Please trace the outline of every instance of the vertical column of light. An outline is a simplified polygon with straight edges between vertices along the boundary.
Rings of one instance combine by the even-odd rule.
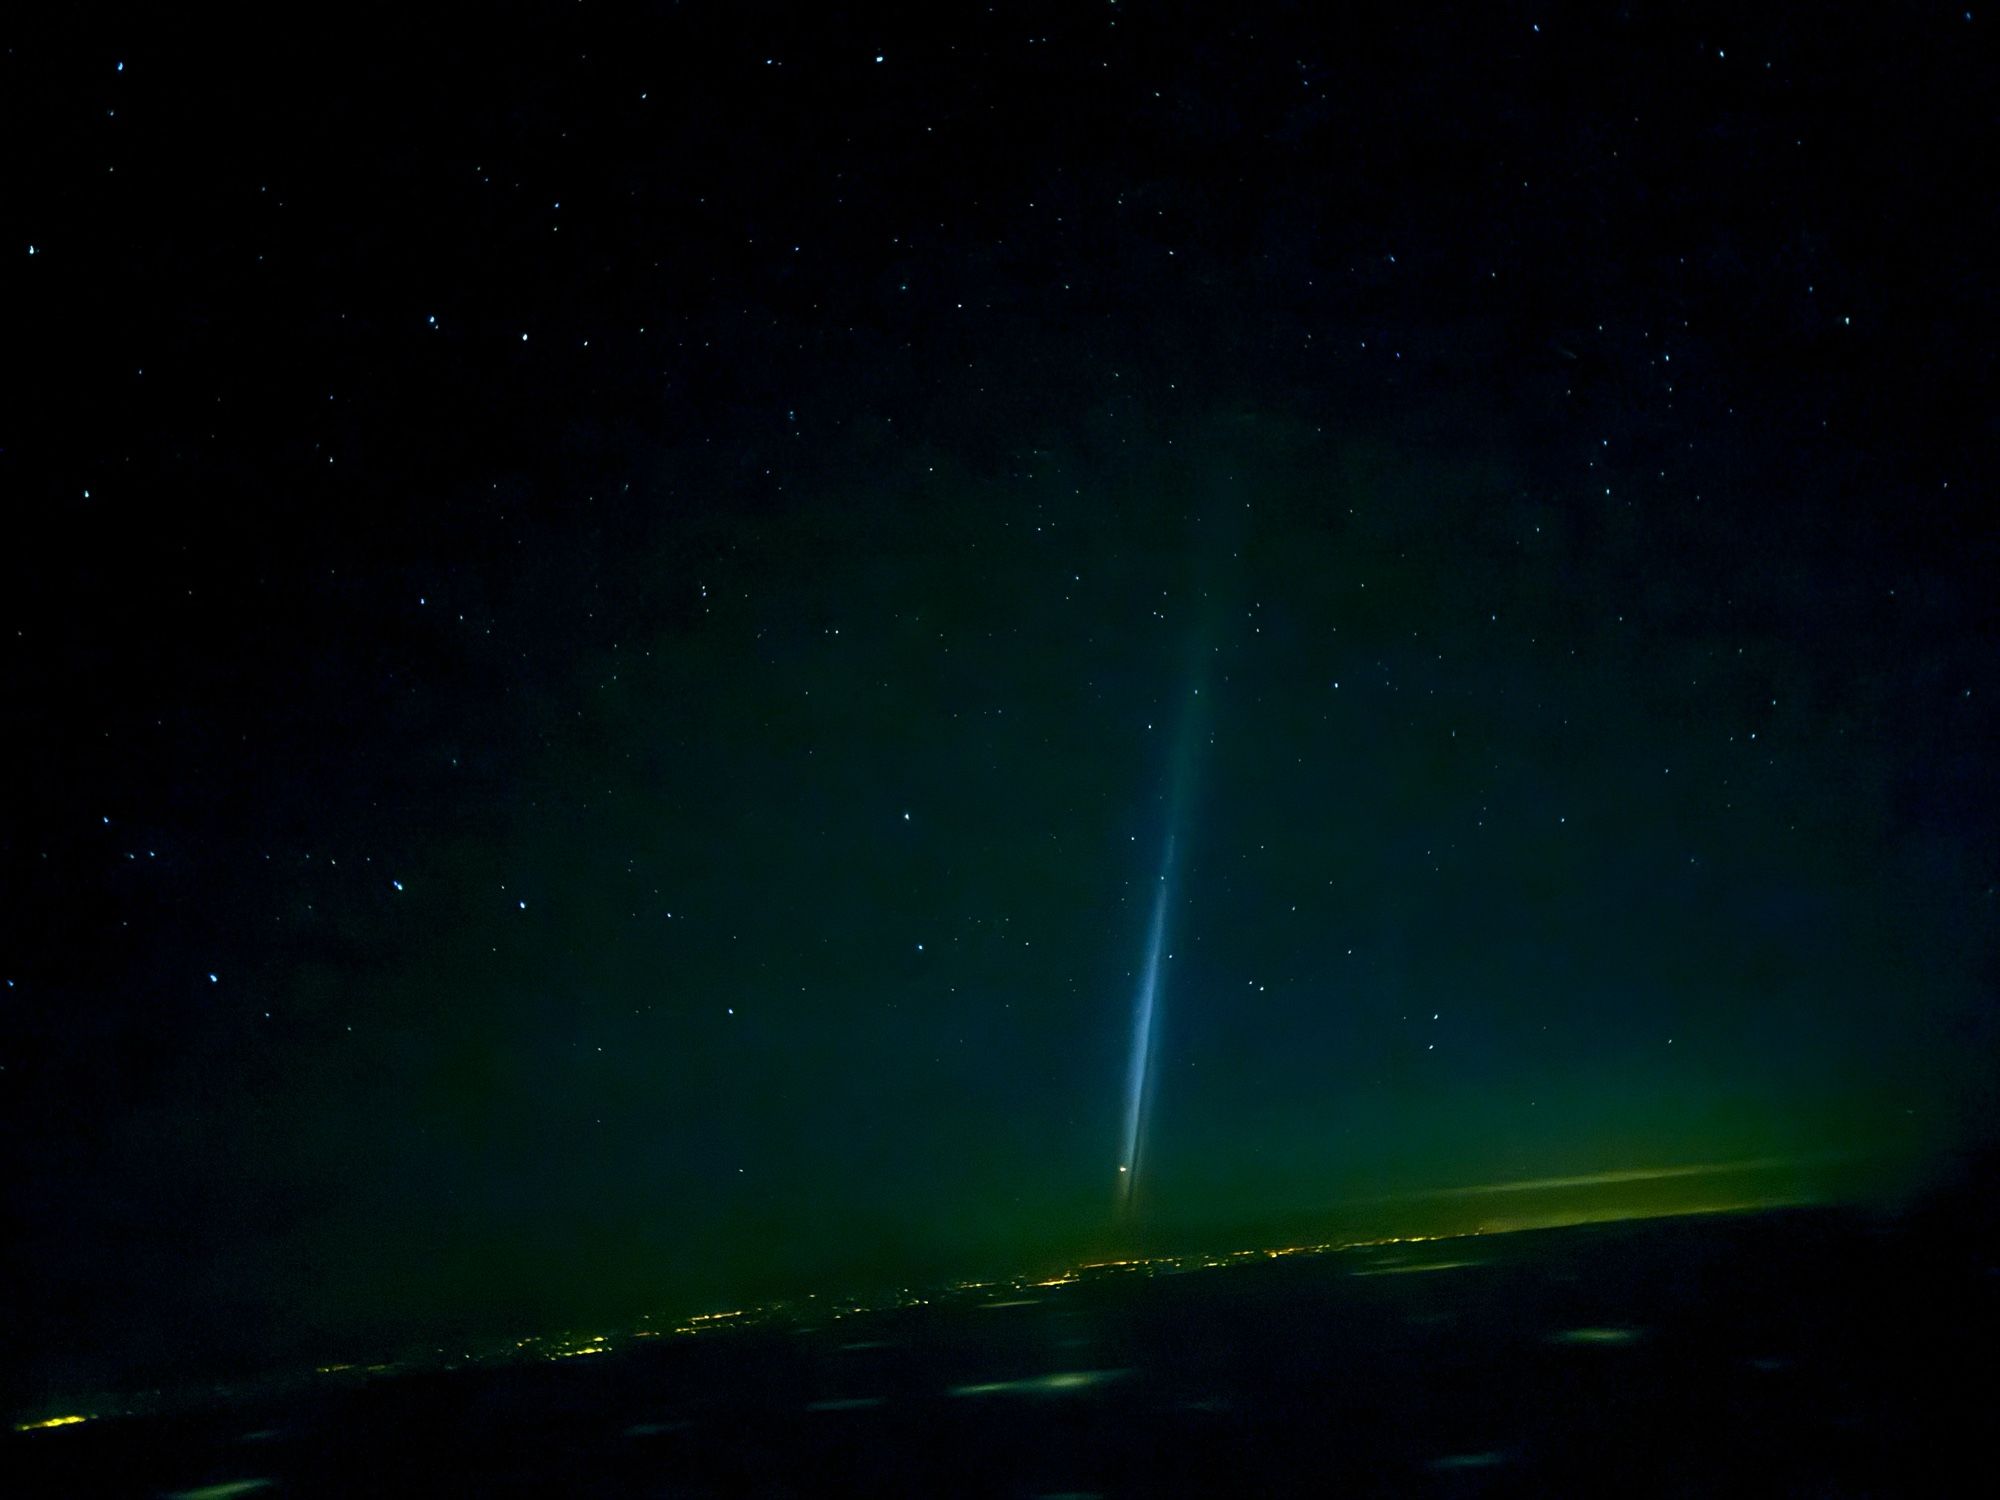
[[[1152,1069],[1154,1026],[1167,921],[1176,836],[1170,832],[1161,863],[1146,944],[1146,953],[1136,998],[1132,1048],[1128,1069],[1119,1172],[1118,1195],[1120,1205],[1129,1204],[1136,1189],[1141,1161],[1141,1134]]]

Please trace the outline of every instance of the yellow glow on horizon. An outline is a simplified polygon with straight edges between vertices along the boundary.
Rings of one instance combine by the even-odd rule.
[[[1373,1204],[1440,1198],[1473,1197],[1572,1188],[1611,1186],[1684,1178],[1775,1171],[1847,1159],[1840,1153],[1817,1156],[1773,1156],[1725,1161],[1609,1170],[1592,1173],[1415,1190],[1356,1201]]]
[[[17,1424],[16,1431],[27,1431],[48,1429],[80,1424],[90,1420],[90,1416],[83,1414],[66,1414],[35,1421]]]
[[[1667,1207],[1569,1208],[1485,1218],[1464,1228],[1433,1233],[1403,1234],[1217,1252],[1171,1253],[1125,1259],[1084,1262],[1059,1276],[1026,1284],[1045,1287],[1067,1285],[1092,1272],[1157,1268],[1166,1272],[1223,1268],[1288,1256],[1326,1254],[1404,1245],[1437,1244],[1483,1236],[1715,1214],[1754,1212],[1814,1206],[1819,1200],[1809,1195],[1708,1199]],[[1650,1181],[1659,1178],[1686,1178],[1725,1171],[1750,1171],[1793,1160],[1774,1158],[1757,1161],[1595,1174],[1589,1177],[1491,1185],[1473,1189],[1440,1190],[1451,1194],[1504,1193],[1548,1186]],[[1437,1261],[1409,1269],[1453,1269],[1480,1263],[1473,1261]],[[1385,1270],[1355,1274],[1389,1274]]]

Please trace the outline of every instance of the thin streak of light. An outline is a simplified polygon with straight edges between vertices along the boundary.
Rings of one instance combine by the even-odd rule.
[[[1624,1183],[1784,1169],[1814,1161],[1843,1158],[1822,1154],[1812,1157],[1775,1156],[1716,1163],[1704,1163],[1664,1167],[1614,1170],[1595,1173],[1423,1190],[1397,1194],[1373,1201],[1402,1201],[1411,1199],[1482,1196],[1564,1188],[1613,1185]]]
[[[1170,833],[1162,861],[1147,942],[1147,953],[1137,997],[1131,1057],[1128,1071],[1118,1193],[1121,1204],[1129,1203],[1136,1189],[1141,1162],[1141,1132],[1154,1048],[1154,1021],[1166,927],[1176,837]]]

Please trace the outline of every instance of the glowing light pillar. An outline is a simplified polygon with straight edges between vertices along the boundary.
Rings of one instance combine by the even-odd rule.
[[[1154,1020],[1158,997],[1176,840],[1170,833],[1162,861],[1148,933],[1146,954],[1135,1004],[1135,1018],[1128,1075],[1116,1201],[1122,1210],[1130,1205],[1136,1192],[1142,1161],[1142,1134],[1150,1100],[1155,1038]]]
[[[1204,738],[1210,704],[1203,691],[1207,680],[1210,632],[1203,632],[1194,639],[1191,690],[1183,701],[1165,803],[1167,835],[1157,877],[1135,1007],[1130,1059],[1128,1064],[1117,1176],[1116,1207],[1120,1214],[1129,1213],[1138,1199],[1145,1152],[1145,1138],[1152,1109],[1163,966],[1176,867],[1178,838],[1192,811],[1197,764]]]

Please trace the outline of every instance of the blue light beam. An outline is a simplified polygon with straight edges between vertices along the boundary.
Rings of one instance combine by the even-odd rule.
[[[1170,831],[1161,865],[1147,940],[1146,956],[1135,1006],[1135,1019],[1127,1083],[1117,1197],[1121,1208],[1130,1204],[1136,1191],[1140,1171],[1143,1127],[1150,1098],[1155,1042],[1155,1019],[1171,889],[1176,839]]]

